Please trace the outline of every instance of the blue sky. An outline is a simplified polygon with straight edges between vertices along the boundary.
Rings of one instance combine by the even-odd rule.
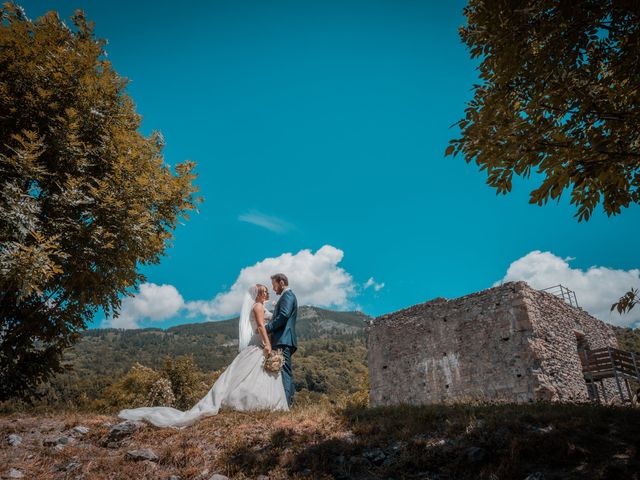
[[[611,292],[629,288],[637,279],[640,208],[636,206],[611,219],[600,211],[587,223],[578,223],[567,200],[541,207],[528,205],[528,193],[536,181],[517,181],[510,196],[496,196],[476,167],[443,155],[448,141],[457,134],[450,126],[461,118],[478,73],[458,35],[464,2],[394,1],[285,2],[271,1],[186,2],[58,1],[19,1],[31,19],[54,9],[67,21],[75,8],[82,8],[96,24],[96,36],[108,39],[107,54],[118,72],[132,81],[128,90],[144,118],[143,131],[161,130],[166,140],[165,158],[171,165],[187,159],[197,161],[198,183],[205,198],[199,213],[177,230],[174,244],[160,265],[143,269],[152,285],[168,287],[155,293],[179,296],[183,304],[169,314],[146,312],[144,304],[129,306],[137,326],[161,326],[223,316],[219,300],[242,286],[241,269],[261,264],[249,273],[289,264],[282,255],[289,251],[314,279],[307,285],[295,285],[310,302],[340,308],[358,308],[374,316],[440,296],[452,298],[492,286],[496,282],[519,274],[532,282],[569,281],[598,314],[614,299]],[[295,256],[307,248],[309,255]]]

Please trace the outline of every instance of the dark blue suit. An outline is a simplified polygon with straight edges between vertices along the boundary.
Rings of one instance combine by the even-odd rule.
[[[297,299],[291,290],[287,289],[282,295],[275,307],[272,319],[266,326],[267,333],[271,336],[271,343],[273,348],[282,350],[285,360],[282,370],[282,375],[283,383],[289,406],[292,405],[295,388],[293,381],[291,359],[292,354],[297,350],[297,341],[295,327],[297,316]]]

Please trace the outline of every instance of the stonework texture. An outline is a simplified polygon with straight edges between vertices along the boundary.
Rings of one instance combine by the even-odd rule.
[[[474,401],[530,402],[541,401],[589,401],[578,352],[578,337],[590,349],[608,346],[617,347],[616,337],[610,326],[549,293],[533,289],[524,282],[514,282],[452,300],[437,299],[376,318],[368,328],[368,359],[371,389],[370,398],[372,406]],[[610,399],[615,394],[612,383],[604,381]]]

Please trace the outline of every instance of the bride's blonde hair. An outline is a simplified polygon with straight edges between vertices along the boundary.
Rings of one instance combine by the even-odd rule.
[[[257,301],[258,297],[263,293],[268,293],[268,290],[266,286],[262,284],[256,284],[257,291],[255,300]]]

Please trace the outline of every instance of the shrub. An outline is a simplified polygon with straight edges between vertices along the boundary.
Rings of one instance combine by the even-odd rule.
[[[105,405],[114,409],[129,408],[134,408],[146,406],[173,406],[175,402],[175,396],[173,392],[171,382],[159,372],[152,369],[136,363],[124,377],[104,390],[104,399]]]

